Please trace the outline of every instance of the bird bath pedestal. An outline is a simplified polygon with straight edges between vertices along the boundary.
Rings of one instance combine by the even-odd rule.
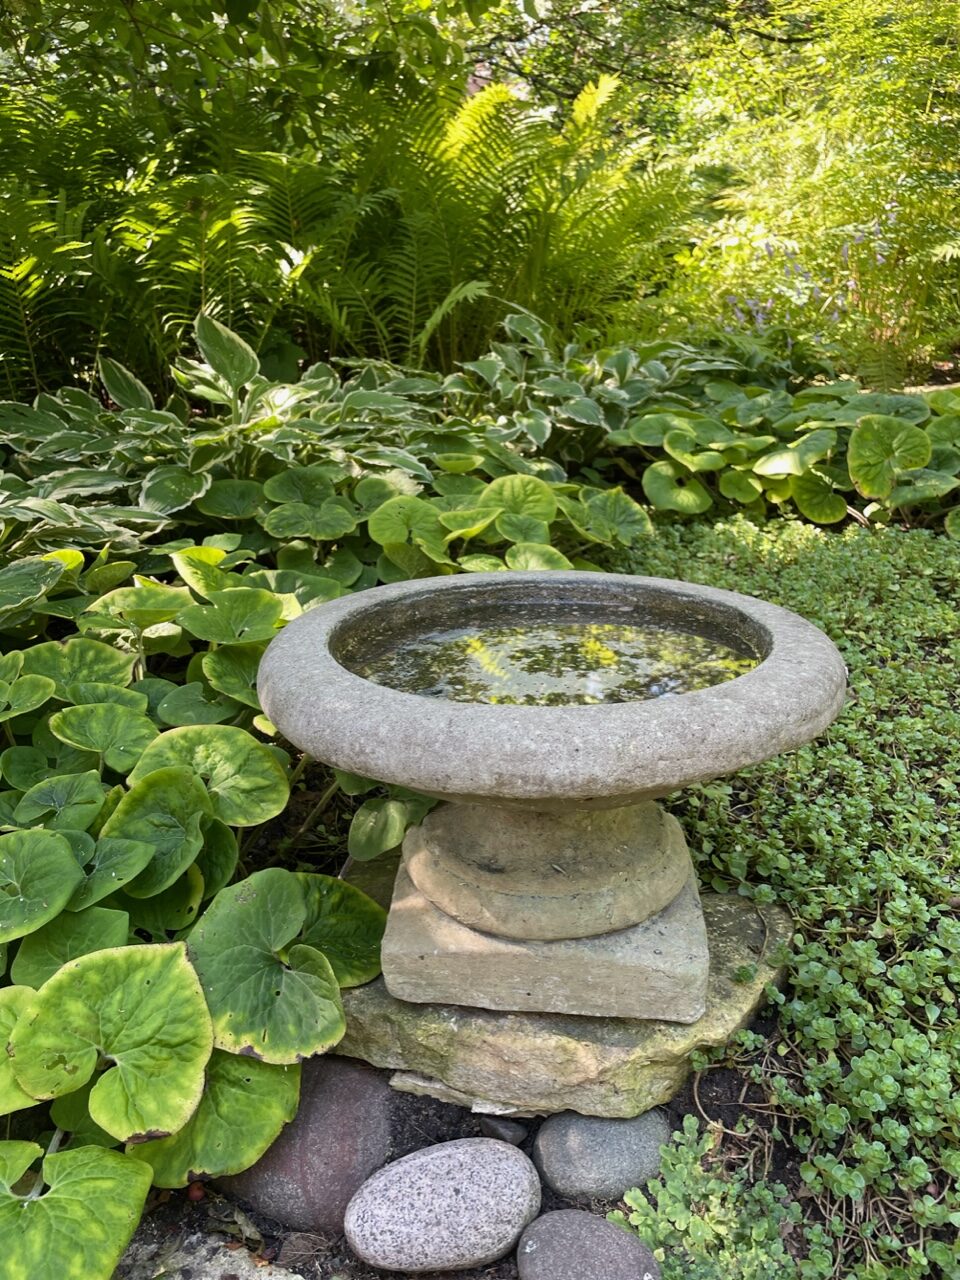
[[[290,624],[272,643],[262,662],[258,686],[265,712],[289,740],[320,761],[442,800],[406,837],[383,946],[383,977],[390,994],[404,1002],[691,1023],[704,1014],[709,972],[709,943],[692,863],[680,825],[655,800],[682,787],[736,771],[807,742],[832,722],[844,700],[845,668],[837,649],[817,628],[789,611],[739,594],[668,580],[578,572],[498,573],[410,581],[323,604]]]

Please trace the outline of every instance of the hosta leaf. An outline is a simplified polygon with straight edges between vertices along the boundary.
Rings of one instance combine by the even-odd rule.
[[[123,947],[127,942],[129,921],[126,912],[93,906],[78,912],[66,911],[22,940],[11,968],[13,981],[38,989],[67,962],[83,955],[107,948]]]
[[[300,873],[298,877],[303,893],[306,910],[306,918],[300,935],[301,941],[322,951],[330,963],[341,987],[352,987],[372,980],[380,973],[380,947],[386,923],[386,912],[381,906],[356,887],[336,877],[316,874]]]
[[[197,681],[181,686],[176,686],[157,706],[157,716],[165,725],[178,726],[219,723],[234,718],[241,709],[238,703],[215,692],[211,692],[202,682]]]
[[[533,571],[570,569],[573,565],[563,554],[548,544],[528,542],[519,542],[507,549],[504,558],[509,569]]]
[[[144,409],[151,410],[155,408],[153,397],[145,385],[120,363],[101,355],[98,360],[98,372],[108,395],[120,409]]]
[[[28,986],[13,985],[0,989],[0,1045],[5,1047],[18,1020],[26,1012],[35,996],[35,991]],[[0,1052],[0,1116],[6,1116],[16,1111],[36,1106],[36,1099],[25,1091],[16,1080],[11,1060],[5,1052]]]
[[[232,826],[251,826],[264,822],[280,813],[288,800],[289,788],[285,772],[271,750],[242,729],[234,726],[212,725],[177,728],[164,733],[149,746],[130,777],[131,782],[138,783],[153,771],[171,766],[186,766],[206,781],[216,817]]]
[[[300,1065],[279,1066],[215,1049],[208,1064],[206,1089],[197,1110],[183,1129],[170,1137],[135,1146],[136,1156],[152,1166],[154,1184],[160,1187],[180,1188],[197,1179],[235,1174],[251,1166],[276,1139],[284,1125],[294,1120],[299,1103]]]
[[[901,419],[880,414],[869,414],[860,418],[850,437],[847,454],[847,460],[851,476],[859,492],[866,497],[883,499],[889,496],[900,472],[924,467],[931,458],[931,439],[923,429],[905,422]]]
[[[625,546],[633,546],[653,532],[653,525],[647,512],[619,487],[606,490],[588,499],[586,505],[592,517],[599,515],[611,529],[616,539]]]
[[[0,569],[0,623],[43,597],[45,593],[57,583],[64,571],[64,565],[56,560],[49,560],[39,556],[21,559]]]
[[[150,700],[146,694],[133,689],[94,681],[80,681],[69,685],[66,691],[71,702],[76,705],[103,703],[114,703],[141,714],[146,714]]]
[[[356,528],[357,518],[336,500],[328,499],[318,507],[300,502],[288,502],[271,509],[261,520],[264,529],[274,537],[286,539],[295,538],[308,538],[318,541],[332,541],[351,533]]]
[[[39,675],[24,675],[10,684],[0,683],[0,722],[28,713],[43,705],[54,694],[56,687],[52,679]]]
[[[812,473],[792,476],[790,481],[792,497],[799,511],[808,519],[820,524],[836,523],[847,516],[847,504],[844,498],[833,490],[828,483]]]
[[[55,683],[57,696],[65,700],[69,700],[68,687],[74,683],[93,681],[127,686],[131,681],[135,658],[99,641],[85,637],[72,637],[64,642],[45,642],[24,650],[23,669],[25,673],[50,677]]]
[[[712,498],[701,483],[676,461],[663,460],[652,464],[645,469],[642,478],[642,487],[650,503],[657,509],[677,511],[686,515],[700,514],[712,506]]]
[[[557,510],[557,500],[549,484],[533,476],[521,475],[508,475],[494,480],[477,496],[476,505],[482,507],[492,506],[500,508],[504,511],[532,517],[548,524],[555,518]]]
[[[368,861],[401,844],[406,829],[408,818],[407,806],[400,800],[376,798],[364,801],[353,815],[348,834],[348,852],[356,861]]]
[[[91,1145],[45,1156],[41,1172],[48,1189],[38,1198],[27,1200],[13,1194],[10,1186],[43,1151],[38,1145],[24,1142],[0,1142],[0,1237],[4,1242],[4,1280],[109,1280],[138,1224],[151,1182],[151,1167],[137,1159]]]
[[[56,833],[34,828],[28,831],[16,831],[0,836],[0,942],[14,940],[36,930],[63,910],[84,875],[66,838]]]
[[[272,1063],[294,1063],[331,1047],[342,1037],[345,1025],[338,984],[328,960],[313,947],[292,944],[307,918],[301,887],[293,874],[277,868],[254,873],[240,884],[221,890],[190,934],[189,953],[200,977],[213,1020],[216,1046],[233,1053],[246,1053]]]
[[[257,481],[238,479],[222,479],[213,481],[205,494],[196,500],[196,507],[204,514],[215,518],[236,520],[249,519],[256,515],[262,502],[263,488]]]
[[[146,475],[140,488],[139,505],[143,511],[167,515],[184,509],[205,493],[211,483],[211,476],[206,472],[192,472],[181,466],[173,465],[163,465],[155,468]]]
[[[197,1108],[203,1088],[204,1069],[212,1048],[212,1028],[200,984],[181,943],[161,945],[142,945],[101,950],[69,962],[46,982],[14,1029],[8,1048],[19,1084],[38,1099],[51,1099],[76,1090],[89,1080],[104,1058],[110,1063],[90,1092],[89,1108],[92,1119],[120,1142],[164,1136],[181,1128]]]
[[[605,426],[605,418],[597,402],[581,396],[564,403],[558,407],[557,412],[562,416],[584,425]]]
[[[85,879],[77,886],[67,905],[68,911],[80,912],[113,893],[134,879],[148,864],[154,856],[156,846],[144,841],[100,835],[90,858],[83,865]]]
[[[272,638],[282,621],[283,603],[274,593],[257,588],[243,587],[224,591],[211,592],[209,605],[192,605],[182,610],[177,616],[177,622],[193,635],[210,643],[231,645],[252,643]]]
[[[256,690],[256,677],[265,646],[261,645],[237,645],[204,654],[202,660],[202,672],[212,687],[220,693],[257,710],[261,710]]]
[[[229,386],[235,393],[248,384],[259,372],[260,362],[255,352],[243,339],[213,318],[202,313],[195,318],[194,331],[197,342],[204,359],[213,371],[226,381]]]
[[[17,805],[14,814],[17,822],[26,825],[40,821],[53,830],[71,829],[86,830],[97,817],[104,803],[104,789],[98,771],[93,770],[82,773],[57,775],[45,778],[28,789]]]
[[[107,767],[123,774],[128,773],[140,758],[148,744],[157,736],[158,730],[149,718],[126,707],[111,703],[95,703],[68,707],[51,715],[49,723],[51,732],[60,740],[78,749],[94,752],[100,755]]]
[[[127,892],[136,897],[147,897],[160,892],[177,880],[199,853],[203,843],[200,824],[202,817],[212,812],[212,803],[202,782],[193,770],[177,762],[178,767],[163,767],[165,762],[131,780],[132,788],[121,800],[103,827],[100,836],[101,841],[107,838],[149,844],[153,850],[152,859],[132,882],[127,883]]]

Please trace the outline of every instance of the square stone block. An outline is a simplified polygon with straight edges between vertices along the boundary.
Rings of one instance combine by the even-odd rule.
[[[591,938],[530,942],[491,935],[469,928],[440,911],[415,887],[402,866],[398,873],[382,951],[383,974],[387,989],[394,998],[410,1002],[449,1004],[505,1011],[529,1011],[660,1020],[681,1023],[694,1023],[705,1012],[709,964],[707,934],[695,880],[692,876],[671,904],[655,916],[631,928]]]

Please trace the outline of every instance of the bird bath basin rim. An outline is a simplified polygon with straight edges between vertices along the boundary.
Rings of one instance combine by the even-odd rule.
[[[555,809],[620,806],[663,795],[685,785],[730,773],[800,745],[820,733],[835,717],[843,703],[847,673],[838,650],[818,628],[792,612],[745,595],[676,580],[574,571],[503,572],[412,580],[370,589],[317,606],[288,625],[271,643],[261,663],[258,685],[264,712],[284,736],[311,756],[340,768],[439,797],[469,802]],[[672,622],[684,630],[707,630],[762,659],[749,673],[693,692],[641,701],[553,706],[460,702],[408,693],[362,677],[337,660],[350,636],[360,636],[385,617],[416,621],[422,633],[453,615],[504,597],[555,604],[563,596],[580,608],[596,606],[596,620]]]

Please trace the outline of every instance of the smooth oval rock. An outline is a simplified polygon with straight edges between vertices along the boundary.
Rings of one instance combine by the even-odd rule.
[[[300,1105],[297,1116],[256,1164],[242,1173],[220,1179],[219,1186],[229,1195],[249,1202],[256,1210],[296,1230],[340,1234],[346,1205],[367,1177],[389,1159],[392,1132],[391,1117],[395,1096],[383,1074],[361,1062],[339,1056],[314,1057],[303,1064]]]
[[[496,1261],[511,1251],[524,1229],[539,1213],[541,1194],[540,1180],[531,1161],[513,1145],[493,1139],[475,1138],[442,1143],[421,1150],[381,1168],[361,1186],[346,1208],[344,1228],[349,1245],[361,1260],[380,1269],[410,1273],[462,1270]]]
[[[660,1269],[649,1248],[633,1235],[602,1218],[582,1210],[561,1210],[548,1213],[537,1219],[524,1231],[517,1249],[519,1280],[660,1280]]]
[[[631,1119],[611,1119],[566,1112],[548,1117],[539,1130],[533,1149],[533,1159],[544,1180],[554,1191],[568,1199],[619,1199],[625,1190],[642,1185],[658,1174],[661,1160],[660,1147],[670,1139],[670,1126],[664,1112],[651,1110]]]

